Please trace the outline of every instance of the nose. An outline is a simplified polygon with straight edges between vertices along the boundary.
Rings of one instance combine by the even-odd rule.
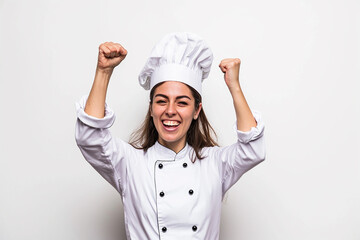
[[[167,106],[166,111],[167,112],[165,112],[168,117],[171,117],[176,115],[176,107],[174,103],[169,103]]]

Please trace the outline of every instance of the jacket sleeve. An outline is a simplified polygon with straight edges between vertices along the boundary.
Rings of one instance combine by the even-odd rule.
[[[112,109],[105,103],[105,116],[102,118],[98,118],[88,115],[84,110],[88,96],[84,95],[76,104],[77,118],[75,128],[75,140],[83,156],[98,173],[103,177],[122,195],[124,190],[126,177],[126,157],[128,150],[129,152],[130,145],[120,139],[113,137],[109,129],[113,124],[115,120],[115,115]]]
[[[220,175],[222,179],[222,190],[223,196],[239,179],[243,174],[261,162],[265,160],[265,150],[264,129],[265,127],[260,112],[256,111],[253,111],[253,115],[257,123],[257,127],[252,127],[249,131],[245,132],[236,129],[236,122],[234,127],[236,131],[237,135],[237,142],[229,146],[221,147],[217,150],[216,157],[221,166],[219,166],[220,171]]]

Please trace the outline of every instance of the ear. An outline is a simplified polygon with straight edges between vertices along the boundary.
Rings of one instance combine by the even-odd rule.
[[[194,120],[196,120],[197,119],[202,108],[202,103],[199,103],[199,106],[194,115]]]

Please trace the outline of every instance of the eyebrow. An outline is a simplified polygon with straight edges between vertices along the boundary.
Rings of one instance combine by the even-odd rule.
[[[192,99],[186,95],[180,95],[182,96],[178,96],[177,95],[176,100],[183,98],[188,98],[190,100]],[[169,99],[169,97],[163,94],[158,94],[154,96],[156,97],[154,98],[158,97],[162,97],[168,99]]]

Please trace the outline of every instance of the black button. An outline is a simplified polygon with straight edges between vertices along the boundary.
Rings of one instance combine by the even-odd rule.
[[[164,196],[164,192],[162,190],[162,193],[161,191],[159,195],[162,197]]]
[[[157,166],[161,169],[163,168],[163,164],[161,163]]]
[[[165,228],[164,226],[162,229],[162,233],[163,231],[165,233],[167,230],[166,226]]]
[[[190,196],[191,195],[195,192],[191,189],[189,191]]]
[[[183,163],[183,167],[186,168],[187,167],[187,163]]]
[[[193,231],[197,231],[197,226],[195,224],[192,228]]]

